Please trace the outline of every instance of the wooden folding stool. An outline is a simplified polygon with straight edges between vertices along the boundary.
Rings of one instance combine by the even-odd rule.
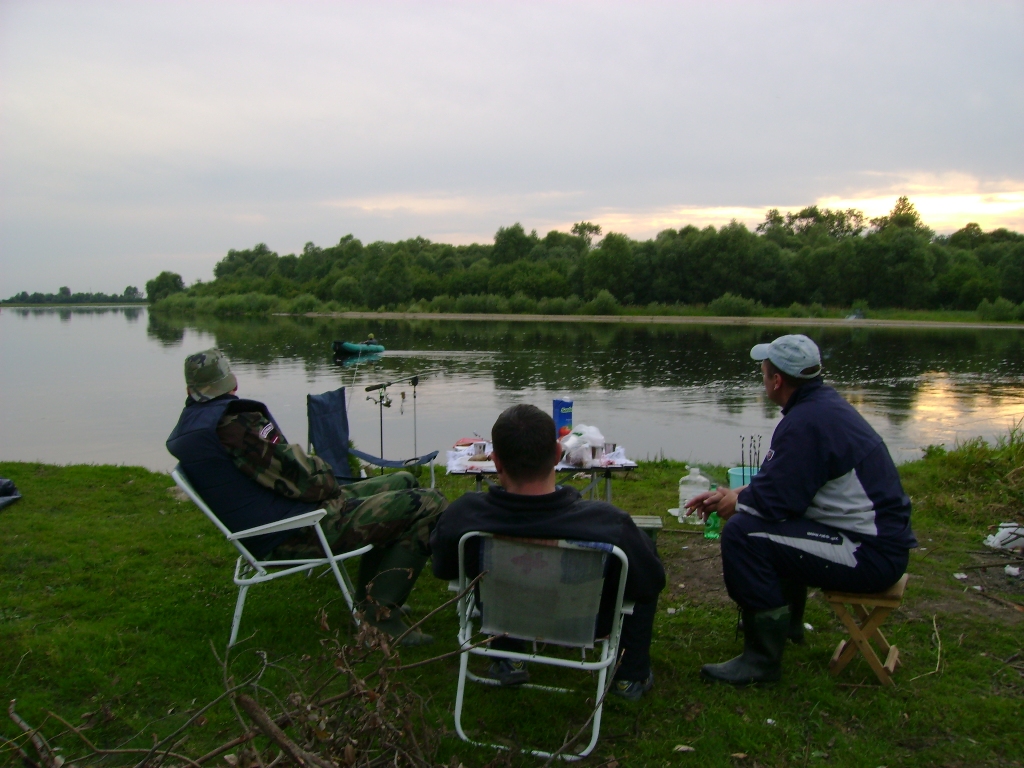
[[[891,676],[899,662],[899,653],[897,647],[888,643],[879,628],[894,609],[900,606],[909,575],[905,574],[886,591],[873,594],[863,594],[825,591],[824,596],[843,623],[852,639],[840,641],[829,663],[830,673],[834,676],[839,674],[856,655],[860,652],[883,685],[894,686]],[[886,657],[884,664],[880,662],[870,640],[875,640]],[[847,610],[847,605],[851,606],[856,618]]]

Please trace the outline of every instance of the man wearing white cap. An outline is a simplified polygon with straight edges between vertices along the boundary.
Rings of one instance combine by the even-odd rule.
[[[722,533],[723,571],[728,592],[743,610],[744,650],[740,656],[724,663],[703,665],[702,678],[739,685],[777,681],[781,676],[781,660],[786,639],[803,642],[803,609],[808,585],[834,590],[871,593],[887,589],[905,573],[910,548],[918,546],[910,526],[911,505],[883,440],[855,409],[821,379],[821,357],[815,342],[803,335],[787,335],[751,348],[751,358],[760,362],[767,398],[782,408],[782,417],[760,468],[747,487],[720,490],[699,495],[687,505],[729,520]]]

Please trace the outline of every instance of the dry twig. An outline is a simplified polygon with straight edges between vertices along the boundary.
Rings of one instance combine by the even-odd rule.
[[[240,694],[235,697],[237,702],[262,732],[278,745],[285,753],[301,766],[312,765],[322,768],[334,768],[332,763],[304,750],[289,739],[273,720],[252,698],[245,694]]]
[[[18,715],[15,709],[16,699],[11,699],[8,708],[9,717],[28,737],[44,765],[48,768],[60,768],[61,763],[57,761],[49,744],[37,728],[33,728]]]
[[[937,653],[936,666],[934,670],[917,676],[911,679],[910,682],[923,677],[938,673],[940,668],[941,661],[942,645],[941,638],[937,626],[937,615],[933,615],[933,629],[937,644]]]

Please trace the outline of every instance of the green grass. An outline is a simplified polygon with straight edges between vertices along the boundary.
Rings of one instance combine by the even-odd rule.
[[[1024,648],[1024,615],[971,593],[950,576],[974,559],[988,525],[1019,515],[1024,492],[1024,450],[1016,432],[998,449],[975,442],[900,468],[915,505],[915,529],[924,548],[912,554],[907,600],[886,626],[904,661],[894,690],[846,687],[876,682],[865,664],[857,659],[837,681],[825,669],[840,634],[838,622],[819,598],[810,600],[807,619],[815,627],[806,646],[787,649],[782,684],[740,691],[702,684],[696,675],[702,662],[725,660],[739,651],[733,607],[675,587],[662,595],[652,650],[657,686],[639,705],[609,700],[597,756],[615,755],[621,765],[1021,765],[1024,679],[1003,661]],[[153,733],[165,737],[191,709],[217,697],[224,679],[210,646],[223,650],[236,593],[230,581],[233,551],[193,506],[169,496],[170,477],[138,468],[0,463],[0,476],[14,479],[25,498],[0,513],[0,687],[25,719],[53,738],[63,729],[46,712],[80,723],[83,714],[102,712],[88,737],[103,745],[151,746]],[[333,580],[292,577],[251,591],[240,635],[257,634],[235,651],[232,672],[239,676],[258,665],[257,648],[291,671],[304,665],[326,636],[349,633]],[[582,696],[470,688],[466,727],[529,744],[552,745],[581,724],[588,711]],[[451,734],[457,662],[452,658],[400,674],[427,701],[428,721],[445,732],[437,759],[479,767],[494,759],[493,751],[468,747]],[[661,514],[674,503],[681,463],[646,462],[631,476],[614,482],[615,501],[634,514]],[[240,731],[230,707],[215,706],[182,750],[197,756]],[[405,664],[455,649],[456,616],[446,609],[424,627],[439,639],[433,647],[402,651]],[[672,584],[691,580],[680,553],[697,538],[664,532],[658,540]],[[424,573],[410,601],[417,617],[447,599],[446,585]],[[988,572],[987,592],[1024,603],[1022,587]],[[466,479],[443,477],[439,485],[451,499],[472,487]],[[265,679],[269,687],[288,692],[287,670],[273,668]],[[927,675],[937,665],[933,617],[943,646],[940,673]],[[65,735],[54,740],[71,756],[80,746]],[[562,672],[537,671],[537,679],[574,680]],[[323,631],[316,616],[326,605],[331,629]],[[0,735],[16,737],[15,726],[3,719]],[[714,479],[724,481],[724,468],[705,467]],[[691,755],[672,751],[678,744],[694,746]],[[531,766],[539,761],[519,757],[512,764]],[[0,761],[14,762],[12,753],[0,750]]]

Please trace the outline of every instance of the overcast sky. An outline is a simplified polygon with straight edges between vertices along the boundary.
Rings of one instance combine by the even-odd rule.
[[[898,194],[909,194],[933,229],[948,233],[971,221],[1024,231],[1024,2],[865,2],[565,3],[89,2],[50,3],[0,1],[0,298],[22,291],[120,291],[168,269],[204,280],[228,250],[264,242],[281,254],[300,251],[307,240],[326,247],[351,232],[365,243],[422,235],[438,242],[490,242],[497,227],[518,222],[541,233],[587,219],[640,239],[686,223],[722,225],[734,217],[753,226],[770,206],[793,210],[811,203],[860,207],[873,216],[888,210]]]

